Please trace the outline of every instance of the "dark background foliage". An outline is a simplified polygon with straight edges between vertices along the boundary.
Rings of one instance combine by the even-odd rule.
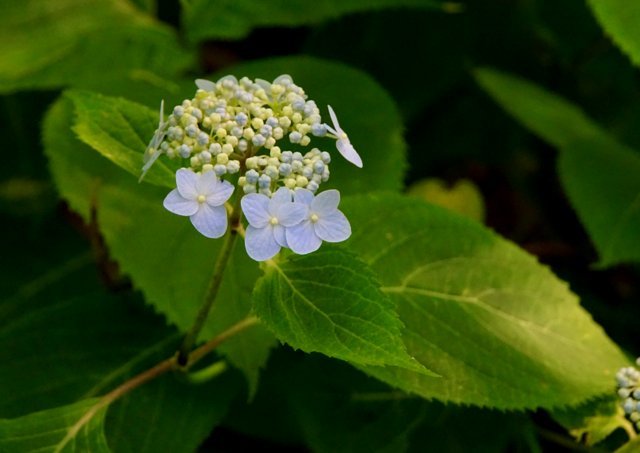
[[[392,95],[404,120],[408,154],[407,186],[426,178],[440,178],[452,185],[463,177],[476,183],[486,206],[486,224],[545,262],[581,296],[582,304],[620,347],[633,352],[640,350],[636,324],[640,316],[639,266],[629,263],[602,269],[593,267],[598,255],[562,188],[556,168],[556,150],[509,117],[475,81],[473,69],[488,66],[519,75],[574,102],[622,142],[640,150],[640,73],[604,34],[584,0],[469,0],[459,7],[448,4],[446,11],[400,8],[354,13],[305,26],[256,28],[240,40],[205,40],[197,44],[197,64],[183,75],[193,78],[248,60],[281,55],[302,54],[340,61],[367,72]],[[354,408],[339,396],[352,390],[345,383],[364,392],[384,391],[385,387],[346,365],[314,355],[306,356],[284,347],[272,353],[255,399],[247,405],[245,393],[236,398],[228,415],[203,444],[200,451],[244,451],[272,448],[282,451],[331,450],[363,450],[381,436],[389,452],[399,450],[400,425],[408,430],[409,451],[525,451],[556,448],[571,451],[576,447],[564,429],[545,412],[509,413],[400,399]],[[0,331],[21,301],[36,300],[36,306],[59,294],[105,293],[109,297],[130,299],[129,310],[160,325],[109,256],[95,225],[87,225],[57,197],[42,149],[40,127],[43,115],[61,91],[54,88],[5,93],[0,99],[0,116],[3,126],[3,164],[0,168],[0,241],[3,259],[0,292],[5,308],[0,304]],[[180,6],[177,1],[159,0],[156,11],[160,20],[180,29]],[[55,281],[59,263],[83,257],[71,285]],[[46,355],[57,345],[40,344],[23,354]],[[618,432],[607,441],[615,447],[624,437]],[[314,373],[332,376],[320,383],[313,380]],[[181,40],[188,43],[188,36],[182,29]],[[14,416],[8,409],[2,417]]]

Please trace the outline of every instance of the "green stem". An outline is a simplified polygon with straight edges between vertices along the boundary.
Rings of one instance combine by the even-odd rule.
[[[102,409],[107,407],[112,403],[133,390],[149,381],[153,380],[172,370],[177,368],[176,356],[173,356],[162,361],[145,371],[133,377],[122,384],[102,397],[68,430],[65,436],[58,444],[54,453],[60,453],[68,443],[73,440],[80,430],[85,425]],[[189,354],[186,366],[180,368],[184,370],[187,370],[196,363],[216,348],[223,342],[246,329],[258,323],[258,318],[249,316],[226,330],[211,340],[199,347]]]
[[[203,369],[193,372],[189,373],[185,375],[187,381],[192,384],[196,384],[196,385],[205,383],[216,377],[226,371],[228,367],[227,362],[223,360],[214,363]]]
[[[189,354],[196,342],[199,334],[202,329],[219,290],[223,278],[224,272],[231,255],[238,233],[238,227],[240,224],[240,212],[238,200],[242,197],[238,196],[229,220],[230,226],[225,236],[223,245],[217,259],[206,296],[202,305],[192,326],[186,335],[182,343],[178,352],[177,361],[178,365],[184,367],[187,363]]]

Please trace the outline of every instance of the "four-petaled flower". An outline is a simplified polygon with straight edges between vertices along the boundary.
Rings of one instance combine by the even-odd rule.
[[[209,238],[219,238],[225,234],[227,227],[227,212],[223,204],[231,197],[235,187],[226,181],[220,181],[213,171],[206,172],[199,174],[195,173],[191,170],[183,168],[178,170],[176,174],[177,189],[172,190],[164,200],[164,207],[172,213],[183,216],[189,216],[193,225],[200,233]]]
[[[293,202],[291,191],[287,188],[282,187],[270,198],[262,194],[246,194],[241,201],[242,210],[249,224],[246,231],[245,244],[246,251],[251,258],[257,261],[263,261],[271,258],[277,254],[282,247],[288,247],[286,236],[286,228],[298,224],[304,220],[308,212],[307,206],[301,203]]]
[[[305,219],[299,224],[286,228],[286,240],[290,249],[298,254],[306,254],[318,250],[323,240],[329,242],[340,242],[346,240],[351,234],[351,227],[345,215],[337,209],[340,199],[340,193],[336,190],[327,190],[314,197],[313,193],[306,189],[297,189],[294,194],[294,201],[305,205],[308,209]]]
[[[351,143],[347,135],[341,128],[337,118],[331,106],[328,106],[329,113],[333,124],[333,127],[326,125],[327,130],[337,138],[336,146],[341,155],[348,161],[360,168],[364,167],[363,166],[362,160]]]

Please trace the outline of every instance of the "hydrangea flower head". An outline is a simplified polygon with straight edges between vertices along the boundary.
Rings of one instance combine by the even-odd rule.
[[[209,238],[220,238],[227,230],[227,213],[224,204],[232,195],[234,188],[228,181],[220,181],[213,172],[197,174],[188,169],[179,169],[176,174],[177,188],[171,191],[164,200],[164,207],[172,213],[183,216],[189,216],[193,225],[200,233]]]
[[[226,76],[215,82],[203,79],[195,80],[197,90],[194,97],[175,106],[165,121],[162,103],[158,126],[145,152],[141,179],[160,156],[179,161],[182,167],[176,174],[177,188],[166,197],[164,204],[168,210],[178,215],[189,216],[195,228],[207,237],[216,238],[224,234],[228,226],[228,213],[224,205],[235,189],[228,179],[239,186],[240,205],[248,222],[245,244],[249,255],[259,261],[271,258],[285,246],[297,253],[309,253],[321,246],[322,241],[338,242],[350,237],[350,227],[346,218],[337,208],[340,199],[338,191],[319,192],[320,186],[330,178],[330,153],[311,144],[315,137],[331,136],[337,140],[337,149],[350,162],[362,168],[362,161],[342,129],[332,108],[328,106],[333,128],[322,121],[319,108],[293,80],[291,76],[284,74],[272,81]]]
[[[640,371],[634,367],[624,367],[617,371],[616,378],[618,386],[618,396],[620,397],[622,407],[625,413],[635,425],[636,429],[640,430]],[[635,362],[640,366],[640,358]]]

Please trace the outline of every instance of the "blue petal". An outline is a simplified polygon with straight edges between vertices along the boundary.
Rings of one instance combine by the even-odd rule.
[[[336,146],[341,155],[348,161],[361,169],[363,167],[363,163],[361,158],[353,146],[350,142],[348,138],[339,138],[337,141]]]
[[[288,248],[288,244],[286,240],[286,235],[285,231],[286,229],[281,225],[274,225],[273,228],[273,234],[275,239],[278,244],[282,247]]]
[[[197,212],[189,218],[193,225],[200,233],[209,238],[218,238],[224,235],[227,229],[227,214],[226,209],[222,206],[211,207],[205,203],[201,203]]]
[[[269,226],[262,228],[256,228],[250,225],[249,225],[246,231],[245,242],[245,247],[248,254],[251,258],[257,261],[263,261],[271,258],[279,252],[281,248],[276,241],[273,233],[273,229]]]
[[[273,194],[271,199],[269,203],[268,210],[269,214],[273,216],[277,216],[278,209],[279,205],[288,204],[292,202],[292,195],[291,190],[285,187],[281,187]]]
[[[340,192],[334,189],[324,191],[317,195],[311,204],[310,211],[319,215],[319,217],[327,216],[332,214],[336,211],[340,201]]]
[[[254,194],[246,194],[241,200],[241,204],[242,210],[250,225],[257,228],[264,228],[269,222],[271,217],[268,212],[269,198],[262,194]]]
[[[291,250],[298,254],[306,254],[317,250],[321,246],[322,241],[316,234],[314,230],[314,225],[309,221],[305,221],[293,227],[287,228],[286,231],[287,244]]]
[[[276,216],[280,224],[286,227],[290,227],[298,224],[309,217],[309,208],[305,204],[294,202],[283,204],[277,208]]]
[[[314,197],[313,193],[309,190],[305,189],[297,189],[294,193],[294,201],[297,202],[305,204],[308,206],[310,206],[314,198]]]
[[[351,234],[351,228],[347,219],[341,211],[335,210],[333,213],[327,216],[323,216],[315,223],[315,233],[323,240],[329,242],[340,242],[346,240]]]
[[[166,196],[163,202],[163,206],[169,211],[175,214],[185,216],[190,216],[194,214],[198,211],[199,203],[194,200],[190,200],[183,198],[180,194],[177,189],[174,189]]]
[[[182,196],[187,199],[196,200],[198,196],[197,189],[198,179],[198,175],[193,172],[192,170],[184,168],[180,168],[176,173],[176,177],[177,189]]]
[[[206,201],[208,205],[215,206],[221,206],[230,198],[234,191],[235,187],[227,181],[217,181],[212,192],[206,196]],[[207,173],[213,173],[212,171]]]

